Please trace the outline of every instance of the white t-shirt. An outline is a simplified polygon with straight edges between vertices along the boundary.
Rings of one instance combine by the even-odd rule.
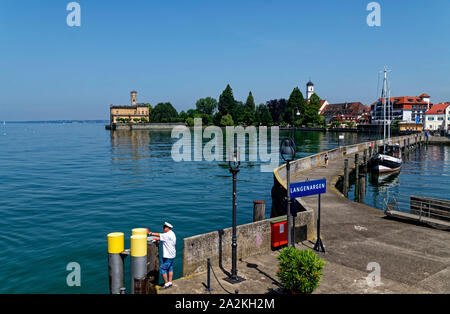
[[[168,258],[172,259],[175,258],[176,254],[176,247],[175,249],[176,243],[176,238],[175,233],[171,230],[163,234],[162,232],[160,235],[160,241],[162,242],[163,248],[163,258]]]

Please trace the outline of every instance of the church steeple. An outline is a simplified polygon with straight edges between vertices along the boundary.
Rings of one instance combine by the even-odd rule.
[[[314,93],[314,85],[310,79],[309,81],[306,85],[306,99],[309,101],[311,97]]]

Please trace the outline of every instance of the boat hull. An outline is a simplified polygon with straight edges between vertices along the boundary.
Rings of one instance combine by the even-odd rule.
[[[371,166],[373,170],[374,171],[380,173],[388,173],[398,171],[401,169],[402,165],[402,161],[401,159],[386,155],[380,154],[374,156],[371,160]]]

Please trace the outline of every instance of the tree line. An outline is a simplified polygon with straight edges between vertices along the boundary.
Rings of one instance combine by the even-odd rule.
[[[245,102],[234,99],[232,88],[228,84],[225,89],[219,97],[218,101],[214,98],[210,97],[202,98],[197,101],[195,105],[195,109],[190,109],[186,111],[177,112],[170,102],[162,103],[157,104],[153,109],[149,103],[150,115],[150,122],[156,123],[179,122],[183,122],[193,127],[195,118],[201,118],[203,125],[231,126],[238,125],[248,126],[252,125],[257,126],[271,126],[275,125],[282,126],[324,126],[326,123],[324,118],[319,114],[320,102],[320,98],[315,94],[312,95],[309,102],[306,100],[298,87],[294,88],[288,100],[284,99],[276,99],[268,101],[264,104],[256,106],[251,90]]]

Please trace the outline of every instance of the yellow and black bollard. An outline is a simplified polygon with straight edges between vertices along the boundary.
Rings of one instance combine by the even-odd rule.
[[[108,242],[108,258],[109,272],[110,294],[120,294],[121,290],[124,286],[124,263],[121,254],[124,250],[124,234],[119,232],[107,234]]]
[[[141,283],[145,278],[147,274],[147,233],[143,234],[137,233],[131,236],[131,293],[134,294],[135,292],[135,284],[139,291],[141,294]],[[136,230],[135,228],[132,232]]]

